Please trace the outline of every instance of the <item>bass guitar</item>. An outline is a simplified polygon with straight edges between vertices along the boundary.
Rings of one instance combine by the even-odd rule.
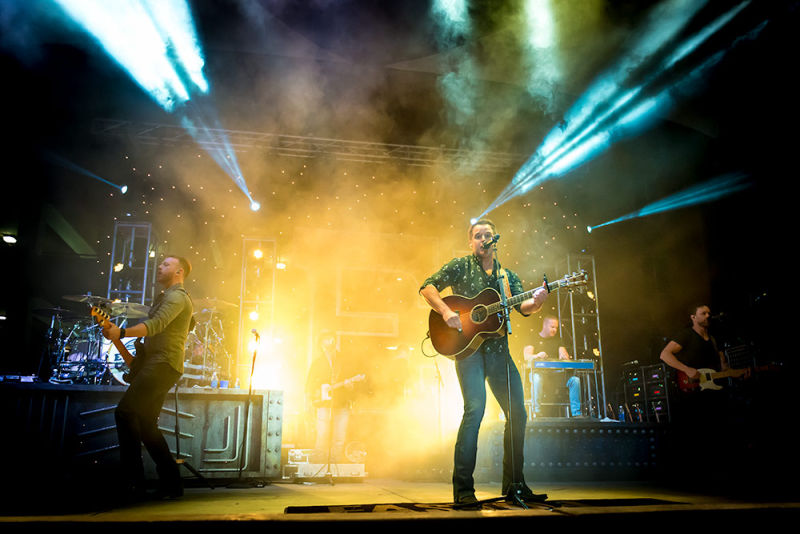
[[[142,367],[145,357],[144,345],[141,341],[141,338],[137,338],[134,342],[135,351],[135,355],[131,354],[121,339],[111,341],[118,350],[129,370],[128,372],[123,374],[123,379],[126,383],[130,384],[134,377]],[[91,316],[103,327],[112,325],[110,315],[98,306],[91,307]]]
[[[474,353],[487,338],[502,337],[506,328],[500,292],[492,288],[486,288],[472,298],[456,295],[450,295],[442,299],[450,309],[458,313],[463,327],[460,332],[450,327],[438,312],[431,310],[429,317],[429,334],[433,345],[438,353],[451,359],[458,360],[465,358]],[[536,291],[544,287],[548,293],[557,288],[573,289],[588,284],[588,275],[585,270],[578,273],[574,273],[554,282],[544,282],[543,286],[509,297],[506,304],[510,307],[515,306],[532,297]]]
[[[700,391],[707,390],[722,390],[722,386],[713,381],[718,378],[739,377],[745,375],[749,375],[749,369],[730,369],[718,372],[712,369],[707,368],[697,369],[699,375],[695,378],[691,378],[682,371],[677,371],[677,382],[680,390],[684,392],[690,392],[699,388]]]

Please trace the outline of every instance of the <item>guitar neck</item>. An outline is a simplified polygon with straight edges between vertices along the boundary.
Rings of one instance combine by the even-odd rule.
[[[513,296],[507,299],[507,305],[511,307],[515,306],[533,297],[535,292],[541,288],[541,286],[530,290]],[[486,311],[490,314],[496,313],[502,310],[502,301],[499,301],[488,306]],[[567,285],[567,283],[563,280],[559,280],[546,285],[546,289],[550,292],[554,289]]]
[[[740,375],[745,373],[745,369],[728,369],[728,370],[716,372],[711,373],[711,378],[713,379],[717,378],[736,377]]]

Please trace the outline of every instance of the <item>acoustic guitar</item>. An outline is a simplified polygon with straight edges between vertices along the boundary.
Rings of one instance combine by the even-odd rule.
[[[499,292],[492,288],[486,288],[472,298],[456,295],[450,295],[442,299],[450,309],[458,313],[462,324],[462,331],[451,328],[437,311],[431,310],[429,317],[429,334],[433,345],[438,353],[451,359],[458,360],[465,358],[474,353],[486,339],[505,335],[505,321],[501,296]],[[574,273],[554,282],[544,282],[543,286],[507,298],[507,306],[512,307],[532,297],[536,291],[543,287],[549,292],[558,288],[566,288],[570,290],[588,284],[588,275],[585,270],[578,273]]]

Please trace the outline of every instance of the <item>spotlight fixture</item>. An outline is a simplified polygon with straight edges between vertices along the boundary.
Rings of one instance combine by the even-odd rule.
[[[253,252],[253,256],[257,259],[262,259],[263,257],[263,251],[260,249],[255,249]]]
[[[3,238],[2,236],[3,242],[4,242],[8,244],[13,244],[17,243],[17,240],[15,236],[10,234],[3,234]]]
[[[259,211],[261,206],[260,203],[256,201],[252,201],[250,205],[250,209],[253,211]]]

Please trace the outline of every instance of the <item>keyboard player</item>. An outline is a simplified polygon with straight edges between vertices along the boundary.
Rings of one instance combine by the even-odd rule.
[[[549,360],[554,361],[572,360],[559,335],[559,322],[557,318],[552,316],[544,316],[541,331],[535,336],[532,344],[524,347],[524,356],[527,366],[533,367],[535,361]],[[570,376],[565,372],[553,374],[559,376],[568,376],[564,384],[569,394],[570,410],[572,417],[581,416],[581,385],[579,376]],[[532,374],[533,388],[533,400],[534,416],[539,416],[542,399],[542,379],[541,372],[535,370]]]

